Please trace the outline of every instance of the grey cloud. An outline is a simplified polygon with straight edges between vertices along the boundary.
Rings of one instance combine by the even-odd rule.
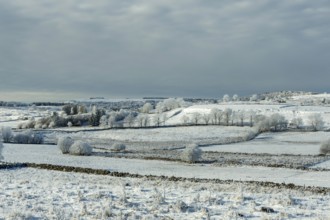
[[[225,93],[236,93],[245,94],[281,89],[311,90],[316,91],[326,89],[326,82],[330,79],[328,62],[330,45],[330,3],[322,0],[276,1],[253,0],[243,1],[177,1],[169,0],[151,1],[143,0],[91,1],[83,0],[53,1],[49,0],[39,1],[0,0],[0,74],[3,78],[0,82],[0,91],[59,91],[86,94],[109,94],[121,96],[157,95],[218,97]]]

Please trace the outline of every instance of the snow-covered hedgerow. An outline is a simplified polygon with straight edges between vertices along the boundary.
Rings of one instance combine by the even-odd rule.
[[[42,144],[44,140],[43,135],[39,133],[35,133],[30,130],[29,130],[27,131],[26,131],[19,133],[14,136],[14,140],[16,143],[23,144]]]
[[[181,160],[190,163],[194,163],[200,159],[202,152],[199,148],[197,144],[190,144],[192,145],[188,145],[185,150],[182,151],[181,156]]]
[[[3,141],[5,143],[9,143],[11,140],[13,136],[12,131],[10,127],[2,127],[1,130]]]
[[[116,151],[120,151],[118,152],[123,151],[127,148],[126,147],[124,144],[118,143],[114,143],[112,146],[113,150]]]
[[[327,140],[322,142],[320,148],[320,154],[329,154],[330,152],[330,139]]]
[[[74,141],[72,138],[68,137],[60,137],[57,142],[57,145],[63,154],[65,154],[69,153],[69,150],[72,145],[73,145]]]
[[[79,141],[75,141],[72,146],[71,146],[69,150],[69,154],[74,155],[91,155],[92,153],[92,148],[88,143],[81,141],[77,140]]]
[[[0,140],[0,161],[4,159],[3,154],[2,156],[2,151],[4,147],[2,142]]]

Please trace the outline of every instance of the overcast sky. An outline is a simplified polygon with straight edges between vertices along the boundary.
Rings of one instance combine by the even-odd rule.
[[[0,0],[0,100],[47,99],[59,99],[96,96],[117,97],[167,96],[186,97],[222,97],[224,93],[245,95],[270,91],[287,90],[299,90],[329,92],[330,76],[330,2],[326,0],[250,0],[244,1],[222,0],[97,0],[67,0],[63,1],[47,0]]]

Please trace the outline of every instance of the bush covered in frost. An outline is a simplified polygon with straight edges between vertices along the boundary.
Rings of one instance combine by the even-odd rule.
[[[88,143],[81,141],[77,140],[79,141],[75,141],[69,149],[69,153],[73,155],[91,155],[92,153],[92,148]]]
[[[57,145],[63,154],[65,154],[69,153],[69,150],[72,145],[73,145],[74,141],[72,138],[68,137],[60,137],[59,139],[58,137]]]
[[[202,152],[199,148],[197,144],[192,144],[190,145],[189,145],[182,151],[181,156],[181,160],[190,163],[194,163],[200,159]]]
[[[113,150],[116,151],[123,151],[127,148],[126,147],[124,144],[119,143],[114,143],[112,146]]]
[[[320,154],[329,154],[330,152],[330,139],[327,140],[322,142],[320,148]]]

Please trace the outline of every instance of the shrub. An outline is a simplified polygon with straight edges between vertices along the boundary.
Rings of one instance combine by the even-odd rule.
[[[126,147],[124,144],[118,143],[114,143],[112,146],[113,150],[116,151],[120,151],[118,152],[123,151],[127,148]]]
[[[5,143],[9,143],[11,140],[13,136],[12,131],[10,127],[2,127],[1,132],[2,130],[2,134],[3,142]]]
[[[74,141],[72,138],[68,137],[60,137],[57,142],[57,145],[63,154],[65,154],[69,153],[69,150],[72,145],[73,145]]]
[[[329,154],[330,152],[330,139],[327,140],[322,142],[320,148],[320,154]]]
[[[19,133],[18,134],[14,136],[14,140],[16,143],[23,144],[42,144],[44,139],[43,140],[43,135],[38,133],[34,133],[30,130],[27,131]]]
[[[190,144],[192,145],[188,145],[184,151],[182,151],[181,158],[181,160],[190,163],[194,163],[200,159],[202,152],[199,148],[197,144]]]
[[[91,155],[92,151],[92,148],[88,143],[80,141],[75,141],[71,147],[70,146],[69,152],[70,154],[75,155]]]
[[[0,140],[0,161],[4,159],[3,154],[2,156],[2,151],[4,147],[2,142]]]

